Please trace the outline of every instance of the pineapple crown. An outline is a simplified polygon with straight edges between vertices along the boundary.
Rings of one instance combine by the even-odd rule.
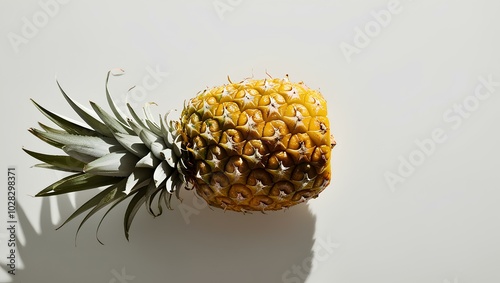
[[[108,71],[105,87],[107,101],[112,112],[109,113],[93,102],[89,102],[97,117],[91,113],[92,111],[70,98],[56,80],[60,91],[68,103],[87,125],[82,124],[52,112],[32,100],[37,109],[61,129],[56,129],[40,123],[41,129],[29,128],[30,132],[43,141],[64,151],[65,155],[50,155],[23,149],[26,153],[43,162],[34,166],[38,167],[69,172],[70,175],[55,182],[39,192],[36,196],[50,196],[99,188],[105,188],[82,205],[61,224],[58,229],[81,214],[88,212],[77,229],[76,236],[84,223],[92,216],[105,207],[109,207],[99,222],[96,232],[97,240],[102,244],[98,237],[98,231],[103,220],[112,209],[126,199],[130,199],[124,217],[124,232],[128,241],[129,231],[133,219],[140,207],[145,203],[149,213],[156,217],[163,213],[163,205],[172,210],[171,201],[173,195],[180,199],[179,192],[187,183],[186,176],[189,166],[182,161],[187,159],[188,152],[182,148],[182,136],[179,130],[179,122],[169,120],[168,115],[160,116],[159,125],[153,117],[150,107],[152,103],[148,103],[143,107],[144,119],[140,118],[128,102],[129,118],[117,106],[109,93],[108,84],[110,75],[122,75],[123,71],[116,73]],[[157,208],[155,212],[154,203]]]

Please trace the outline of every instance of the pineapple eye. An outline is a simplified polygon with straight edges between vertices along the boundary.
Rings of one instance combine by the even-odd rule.
[[[221,172],[217,172],[212,175],[212,176],[210,184],[212,185],[217,184],[221,187],[226,187],[230,184],[229,180],[225,174]]]
[[[229,188],[228,196],[232,199],[237,202],[240,202],[246,199],[248,199],[252,197],[252,193],[250,189],[246,186],[242,184],[235,184],[237,185],[232,185],[230,189]]]
[[[205,175],[211,173],[211,169],[209,165],[205,162],[200,160],[198,162],[197,160],[196,166],[198,174],[203,175]]]
[[[289,195],[294,192],[295,188],[293,184],[288,181],[280,181],[273,185],[272,189],[270,191],[269,195],[272,196],[276,197],[279,196],[281,197]]]
[[[263,169],[253,169],[249,176],[248,175],[247,184],[251,186],[267,186],[272,184],[273,183],[273,179],[270,173]]]
[[[311,190],[307,189],[305,190],[303,190],[296,192],[292,198],[293,201],[296,201],[303,202],[311,198],[315,197],[315,192]]]
[[[320,131],[322,134],[326,134],[327,130],[327,128],[325,124],[321,122],[320,125]]]
[[[273,199],[267,196],[261,195],[258,196],[254,196],[251,201],[250,204],[255,207],[260,207],[264,209],[268,206],[274,203]]]

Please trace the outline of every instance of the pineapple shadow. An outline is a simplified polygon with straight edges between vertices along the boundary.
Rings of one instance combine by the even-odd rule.
[[[51,222],[52,215],[50,207],[50,201],[57,201],[57,205],[59,210],[68,212],[74,209],[68,197],[66,195],[50,200],[47,198],[39,199],[42,203],[39,216],[35,221],[39,221],[39,232],[36,231],[35,227],[28,218],[26,212],[29,208],[23,206],[21,201],[18,203],[17,210],[18,223],[21,228],[24,240],[22,244],[19,240],[19,229],[17,245],[18,261],[16,269],[16,275],[11,277],[13,282],[89,282],[84,280],[88,275],[88,263],[93,256],[91,250],[79,249],[75,248],[74,241],[74,237],[68,237],[68,233],[58,233],[55,229],[56,226]]]
[[[49,198],[41,198],[42,206],[39,216],[40,234],[28,220],[21,202],[18,208],[19,221],[26,242],[18,245],[19,256],[23,263],[12,282],[107,282],[114,283],[139,282],[143,283],[156,282],[239,282],[305,282],[310,272],[304,264],[313,254],[315,218],[306,204],[301,204],[284,211],[244,214],[203,207],[187,217],[185,204],[192,208],[197,198],[193,193],[184,191],[182,205],[179,201],[172,211],[165,211],[161,216],[154,218],[143,209],[139,210],[130,231],[130,242],[126,241],[123,235],[123,214],[126,206],[120,205],[106,217],[100,229],[99,237],[105,244],[99,244],[95,237],[95,229],[101,217],[93,217],[81,229],[75,244],[75,234],[82,216],[56,231],[51,219],[50,201],[56,201],[62,221],[75,209],[66,195]],[[83,204],[92,194],[81,193],[76,195],[76,206]]]

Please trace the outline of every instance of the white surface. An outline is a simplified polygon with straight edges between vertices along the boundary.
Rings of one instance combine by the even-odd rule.
[[[482,76],[500,83],[500,4],[494,1],[415,0],[411,1],[236,1],[72,1],[52,7],[50,17],[42,7],[38,1],[3,1],[0,5],[1,93],[4,101],[1,105],[3,135],[2,168],[15,164],[18,172],[18,200],[29,221],[22,221],[21,246],[17,275],[13,278],[1,272],[0,282],[327,282],[355,283],[376,282],[436,283],[499,282],[498,264],[500,253],[499,131],[500,86],[495,86],[490,96],[481,101],[472,98]],[[89,100],[104,103],[104,81],[107,70],[117,67],[125,68],[127,76],[112,79],[111,90],[123,103],[122,94],[132,85],[144,86],[151,68],[169,74],[159,77],[143,99],[138,93],[130,100],[138,109],[147,101],[156,101],[158,114],[172,108],[181,109],[183,101],[205,87],[225,83],[227,74],[235,81],[251,76],[264,77],[266,71],[277,78],[289,73],[291,80],[302,80],[311,87],[320,89],[327,99],[332,126],[338,144],[333,153],[333,183],[318,199],[284,212],[246,215],[201,209],[186,222],[179,208],[155,219],[141,209],[132,227],[130,243],[122,235],[123,205],[110,214],[101,229],[102,247],[93,236],[98,219],[93,219],[81,230],[76,248],[73,241],[78,221],[57,231],[53,230],[73,209],[67,197],[54,198],[52,211],[48,201],[30,196],[63,175],[30,167],[37,162],[22,152],[21,146],[40,151],[57,152],[25,131],[40,121],[50,124],[32,105],[28,98],[33,98],[55,112],[76,118],[57,90],[55,75],[71,96],[81,102]],[[422,163],[392,190],[385,178],[387,171],[397,175],[401,159],[418,158],[419,147],[414,142],[432,138],[436,129],[445,136],[428,155],[420,155]],[[477,108],[460,116],[453,111],[455,104],[467,103],[470,110],[476,100]],[[0,262],[5,263],[7,252],[5,233],[0,233]],[[372,28],[374,36],[363,42],[358,29]],[[37,31],[23,30],[24,18],[31,22],[38,21]],[[347,43],[359,49],[346,57],[340,47]],[[5,199],[2,195],[0,222],[5,223]],[[12,44],[13,33],[24,38],[24,43]],[[184,191],[185,203],[193,206],[192,194]],[[90,194],[80,194],[75,201],[80,205]],[[385,28],[375,22],[375,14],[385,20]],[[215,6],[223,7],[224,2],[230,10],[217,13]],[[389,21],[382,9],[394,11]],[[307,270],[312,259],[313,270]]]

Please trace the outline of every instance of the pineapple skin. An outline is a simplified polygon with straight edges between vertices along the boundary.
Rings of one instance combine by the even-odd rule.
[[[195,97],[186,102],[181,115],[179,131],[183,139],[183,147],[188,153],[184,161],[186,165],[186,180],[192,184],[198,193],[209,205],[223,209],[243,212],[250,211],[280,210],[317,197],[330,183],[331,178],[330,155],[335,143],[331,136],[325,98],[317,91],[310,89],[303,83],[291,83],[287,77],[283,79],[250,79],[204,90]]]

